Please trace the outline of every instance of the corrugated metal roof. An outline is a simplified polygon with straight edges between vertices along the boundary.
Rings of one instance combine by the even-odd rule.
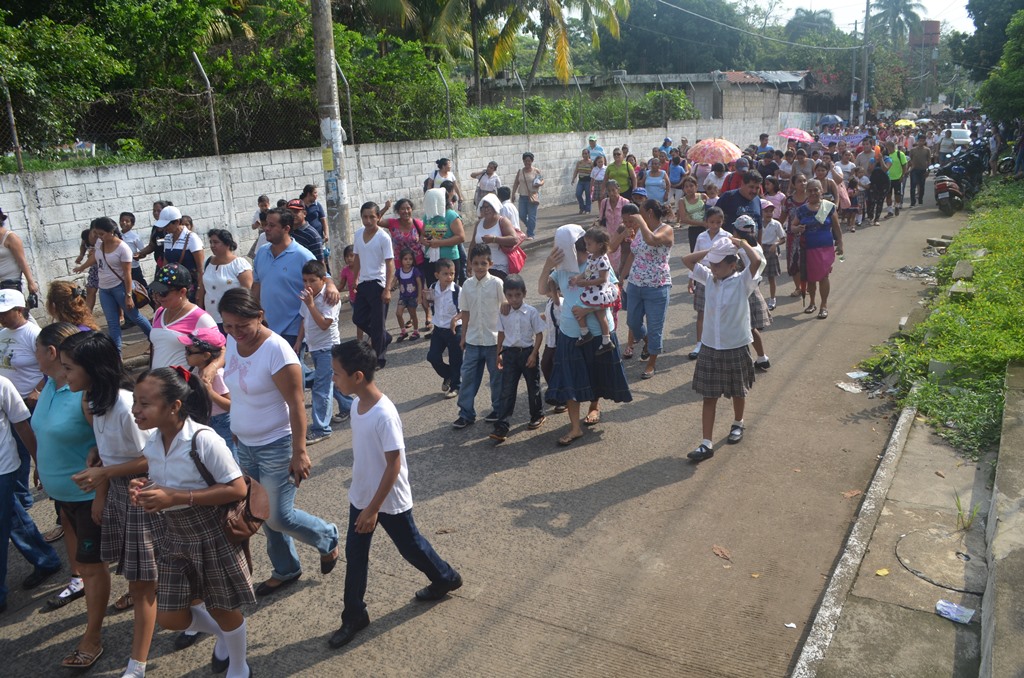
[[[760,84],[764,82],[762,78],[750,72],[742,71],[722,71],[726,79],[731,84]]]

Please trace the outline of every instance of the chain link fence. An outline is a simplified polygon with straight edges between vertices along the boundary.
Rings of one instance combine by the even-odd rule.
[[[32,121],[16,121],[27,170],[42,169],[39,165],[77,159],[97,158],[122,162],[215,155],[214,132],[207,95],[164,89],[147,89],[112,93],[88,106],[73,126],[73,137],[53,139],[32,129]],[[214,111],[220,154],[256,152],[316,146],[320,143],[315,101],[302,96],[286,98],[255,88],[219,96],[214,92]],[[6,157],[1,171],[13,171],[14,140],[10,124],[0,124],[0,147]]]

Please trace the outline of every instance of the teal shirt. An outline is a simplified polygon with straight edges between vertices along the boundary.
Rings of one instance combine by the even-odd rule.
[[[437,217],[424,220],[424,233],[433,239],[446,239],[452,237],[451,224],[462,216],[456,210],[448,209],[444,217]],[[453,261],[458,261],[459,257],[458,245],[439,247],[440,258],[447,258]]]
[[[37,462],[40,479],[47,494],[53,499],[64,502],[80,502],[92,500],[96,492],[83,492],[70,477],[85,469],[87,457],[91,448],[96,445],[93,429],[82,412],[83,393],[72,392],[67,385],[57,389],[52,379],[48,379],[40,395],[31,419],[31,425],[37,440]]]

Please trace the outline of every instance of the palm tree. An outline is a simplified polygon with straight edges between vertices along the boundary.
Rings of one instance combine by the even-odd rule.
[[[787,39],[795,42],[804,37],[814,34],[828,34],[836,29],[831,10],[813,10],[798,8],[791,19],[787,23],[784,29],[784,33]]]
[[[631,7],[628,0],[513,0],[505,23],[498,36],[492,60],[495,69],[499,69],[511,62],[514,55],[515,34],[529,22],[531,13],[539,13],[540,23],[537,49],[528,79],[527,89],[531,88],[539,67],[551,41],[555,50],[554,68],[556,77],[565,84],[572,75],[572,64],[569,41],[569,32],[566,20],[569,10],[576,10],[584,24],[590,28],[593,48],[599,48],[598,24],[603,25],[616,40],[619,35],[619,18],[627,18]]]
[[[870,19],[872,26],[880,29],[884,32],[891,43],[896,46],[902,45],[906,40],[912,27],[916,26],[921,20],[920,12],[926,11],[921,3],[914,0],[873,0],[871,7],[875,12]]]

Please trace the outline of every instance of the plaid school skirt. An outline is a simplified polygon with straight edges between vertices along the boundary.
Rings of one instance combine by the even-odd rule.
[[[693,390],[706,398],[731,397],[746,397],[755,380],[755,372],[748,345],[733,349],[719,350],[703,345],[698,355],[692,383]]]
[[[194,506],[188,508],[164,512],[167,528],[166,538],[161,546],[158,562],[159,572],[157,592],[158,610],[173,611],[189,608],[192,600],[202,599],[209,608],[232,610],[256,602],[251,577],[242,546],[229,543],[223,529],[223,512],[219,506]]]
[[[761,330],[770,326],[772,322],[772,318],[766,302],[758,287],[749,295],[748,299],[750,310],[751,328]]]
[[[763,275],[767,278],[776,278],[780,276],[782,272],[779,254],[779,249],[782,243],[778,243],[775,252],[771,254],[766,253],[765,255],[767,264]]]
[[[703,312],[705,308],[706,293],[704,284],[699,282],[694,281],[693,307],[696,312]]]
[[[553,369],[545,402],[554,405],[564,405],[566,401],[589,402],[598,399],[605,399],[617,402],[630,402],[632,398],[618,348],[618,343],[615,333],[610,336],[615,349],[601,355],[595,355],[602,342],[597,338],[581,346],[576,346],[576,339],[559,331],[557,335]]]
[[[106,563],[116,563],[116,574],[122,575],[129,581],[158,581],[157,554],[165,532],[164,516],[159,513],[149,513],[131,503],[128,490],[130,480],[141,476],[115,477],[110,479],[108,493],[102,516],[101,560]]]

